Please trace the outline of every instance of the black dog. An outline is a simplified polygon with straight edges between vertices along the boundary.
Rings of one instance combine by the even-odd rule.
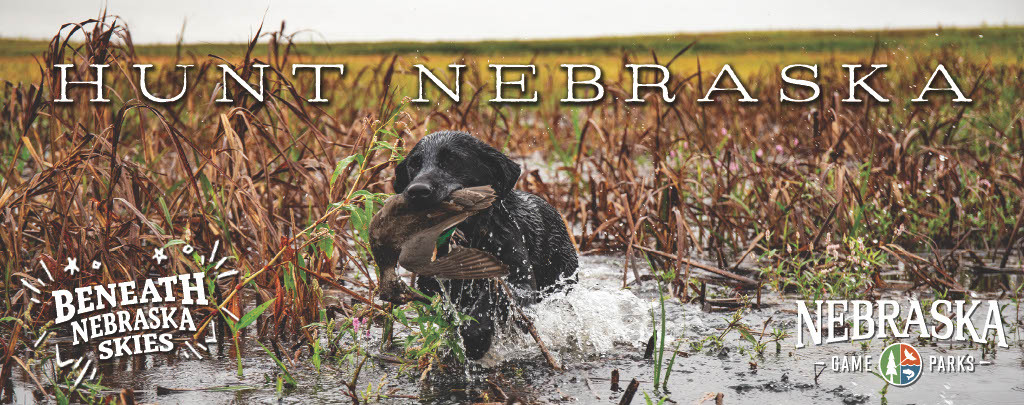
[[[536,195],[513,189],[521,173],[520,167],[500,151],[464,132],[442,131],[423,137],[397,167],[394,189],[414,205],[427,207],[445,200],[452,191],[467,187],[490,185],[498,195],[496,203],[455,227],[461,232],[465,246],[484,250],[493,254],[509,266],[508,280],[514,287],[517,301],[522,305],[536,302],[548,293],[566,288],[576,282],[577,255],[561,216],[551,205]],[[454,304],[464,313],[477,319],[461,329],[467,357],[474,360],[482,357],[490,347],[496,324],[507,319],[509,312],[509,301],[492,280],[449,280],[444,282]],[[440,280],[420,276],[416,282],[418,289],[431,294],[441,292]]]

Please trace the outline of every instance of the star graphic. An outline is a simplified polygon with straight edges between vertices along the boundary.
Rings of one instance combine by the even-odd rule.
[[[161,263],[169,257],[164,253],[164,248],[157,248],[153,250],[155,252],[152,258],[152,259],[156,260],[157,264],[163,264]]]
[[[92,262],[92,269],[95,270],[100,270],[102,265],[102,263],[101,262],[97,260]]]
[[[69,258],[68,259],[68,264],[64,267],[64,271],[69,273],[71,275],[81,270],[79,268],[77,265],[77,259]]]

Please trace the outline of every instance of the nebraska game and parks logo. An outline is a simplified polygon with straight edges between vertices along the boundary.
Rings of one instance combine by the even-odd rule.
[[[894,386],[907,386],[916,382],[919,378],[921,373],[922,365],[921,357],[917,350],[911,345],[902,343],[894,343],[885,348],[880,357],[879,368],[880,376]]]
[[[925,372],[939,374],[973,373],[978,365],[991,364],[984,357],[987,350],[1008,347],[1001,311],[1002,307],[997,300],[933,300],[924,306],[917,298],[903,301],[891,300],[830,300],[809,302],[797,301],[796,338],[796,349],[811,345],[860,342],[862,348],[859,352],[831,356],[831,362],[817,361],[813,365],[839,373],[872,373],[877,369],[877,375],[890,384],[899,387],[911,385]],[[951,349],[959,347],[956,351],[951,350],[943,354],[922,354],[908,343],[889,343],[877,358],[867,350],[871,341],[876,338],[889,339],[918,339],[925,342],[948,343]],[[983,358],[975,357],[979,347]]]

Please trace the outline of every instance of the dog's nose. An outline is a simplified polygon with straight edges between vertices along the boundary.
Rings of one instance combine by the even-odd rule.
[[[429,197],[433,191],[431,187],[427,184],[421,183],[416,183],[411,185],[405,190],[405,194],[412,200],[423,200]]]

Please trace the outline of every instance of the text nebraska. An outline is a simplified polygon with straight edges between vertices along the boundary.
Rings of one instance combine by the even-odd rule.
[[[537,91],[528,91],[530,78],[536,76],[538,70],[536,64],[490,64],[494,77],[493,103],[526,103],[539,102],[540,96]],[[663,103],[675,102],[676,96],[670,89],[671,72],[666,66],[655,64],[625,64],[625,68],[630,72],[631,96],[624,102],[641,104],[647,102],[643,96],[647,93],[658,92]],[[604,101],[605,87],[601,81],[602,71],[600,67],[590,64],[559,64],[566,72],[566,92],[560,101],[564,103],[591,103]],[[793,77],[796,72],[806,71],[816,80],[819,75],[819,65],[791,64],[779,70],[783,86],[779,91],[779,102],[806,103],[818,100],[822,93],[818,82]],[[410,101],[417,103],[432,102],[425,95],[425,84],[431,83],[456,105],[461,102],[461,76],[466,65],[456,64],[449,65],[451,79],[447,83],[423,64],[416,64],[418,80],[418,96]],[[877,103],[889,103],[891,99],[886,98],[867,82],[888,64],[870,64],[870,71],[861,64],[842,64],[847,73],[848,85],[845,103],[863,103],[867,98],[859,98],[858,94],[865,94]],[[219,85],[221,96],[214,102],[229,103],[234,101],[228,90],[230,80],[257,101],[263,102],[265,98],[264,71],[270,65],[260,64],[251,65],[259,84],[253,85],[244,80],[229,64],[219,64],[222,74]],[[729,64],[724,64],[699,103],[715,102],[720,94],[734,93],[740,103],[756,103],[760,100],[752,96]],[[89,102],[102,103],[111,101],[104,96],[104,69],[110,65],[92,63],[96,79],[89,81],[69,81],[68,70],[74,68],[74,64],[57,64],[53,67],[59,71],[60,95],[54,102],[74,102],[68,95],[68,86],[87,86],[95,88],[95,95]],[[914,104],[926,102],[931,93],[950,92],[952,102],[967,103],[972,101],[961,90],[944,65],[938,64],[931,74],[918,97],[911,100]],[[329,101],[322,90],[324,74],[344,75],[345,64],[292,64],[291,75],[296,78],[300,72],[312,73],[314,96],[306,100],[311,103],[325,103]],[[194,65],[175,65],[181,72],[181,86],[176,95],[171,97],[157,97],[151,92],[146,82],[147,70],[154,66],[150,64],[134,64],[139,76],[138,85],[142,97],[154,103],[170,103],[181,99],[189,90],[188,70]],[[795,88],[804,88],[812,94],[805,96],[794,96]],[[726,79],[732,82],[731,86],[724,84]]]

